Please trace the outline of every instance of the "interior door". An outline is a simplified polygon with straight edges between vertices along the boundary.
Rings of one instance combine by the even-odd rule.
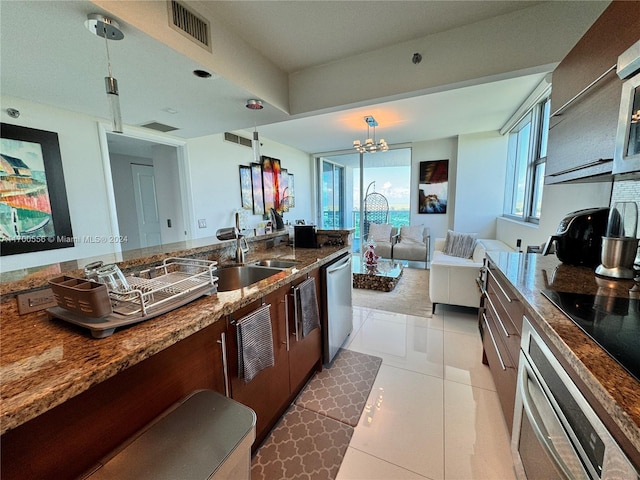
[[[134,193],[141,247],[155,246],[161,244],[161,236],[160,221],[157,202],[154,172],[153,166],[145,165],[131,164],[134,188]]]

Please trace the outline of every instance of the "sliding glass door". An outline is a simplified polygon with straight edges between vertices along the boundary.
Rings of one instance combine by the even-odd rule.
[[[409,202],[411,173],[411,148],[404,147],[374,154],[359,154],[355,152],[338,152],[317,157],[319,193],[318,199],[319,207],[318,214],[320,219],[317,224],[322,228],[354,228],[353,243],[353,252],[359,252],[364,227],[361,223],[361,210],[372,209],[372,201],[367,206],[364,200],[368,193],[378,198],[384,197],[388,208],[385,221],[396,227],[410,224]]]
[[[321,198],[321,205],[320,228],[345,228],[345,167],[321,158],[321,186],[320,190]]]

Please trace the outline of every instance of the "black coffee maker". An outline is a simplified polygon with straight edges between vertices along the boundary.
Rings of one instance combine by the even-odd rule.
[[[569,213],[561,221],[555,234],[549,238],[543,250],[544,255],[548,254],[554,245],[557,258],[563,263],[571,265],[595,268],[601,263],[602,238],[606,233],[609,212],[609,208],[590,208]]]

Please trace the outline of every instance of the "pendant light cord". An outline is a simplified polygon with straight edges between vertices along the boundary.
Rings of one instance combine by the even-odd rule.
[[[107,55],[108,69],[108,76],[112,78],[112,71],[110,59],[110,54],[108,44],[108,36],[106,26],[104,28],[104,34],[106,50]]]

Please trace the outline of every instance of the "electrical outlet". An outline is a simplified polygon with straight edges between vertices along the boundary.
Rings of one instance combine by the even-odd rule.
[[[207,227],[206,220],[207,219],[198,219],[198,227],[201,228],[205,228]]]
[[[18,313],[21,315],[41,310],[52,307],[58,306],[51,288],[46,289],[40,290],[17,295],[18,309]]]

